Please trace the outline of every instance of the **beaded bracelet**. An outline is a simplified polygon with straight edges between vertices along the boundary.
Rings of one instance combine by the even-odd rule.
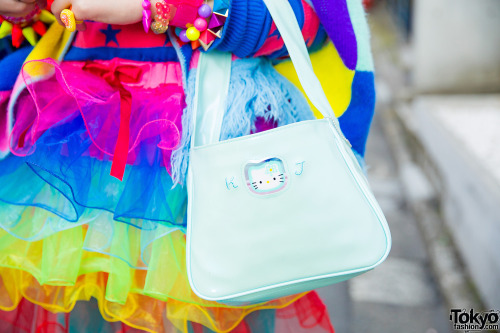
[[[165,33],[168,28],[170,19],[170,7],[166,4],[164,0],[160,0],[155,3],[156,10],[156,14],[154,18],[155,20],[151,27],[152,31],[156,34],[160,34]]]
[[[177,35],[183,43],[187,43],[191,42],[193,50],[201,45],[205,51],[212,45],[216,38],[221,38],[222,34],[222,30],[228,15],[228,9],[225,9],[220,12],[212,12],[211,6],[204,4],[198,8],[198,16],[194,21],[194,23],[188,25],[187,29],[176,28],[176,33]]]
[[[35,7],[28,15],[21,17],[0,16],[0,40],[8,36],[12,36],[12,45],[17,48],[21,46],[24,40],[27,40],[30,44],[34,46],[38,40],[38,36],[42,36],[46,33],[47,29],[46,25],[49,25],[56,21],[53,15],[47,10],[42,9],[36,2]],[[48,0],[48,9],[50,6],[53,0]]]
[[[142,4],[143,10],[143,24],[144,30],[147,34],[148,33],[150,28],[152,19],[151,18],[152,15],[151,10],[151,2],[148,0],[143,0]]]
[[[156,13],[154,19],[154,23],[152,17],[151,4],[150,0],[143,0],[142,4],[143,10],[143,26],[146,33],[151,29],[155,34],[160,34],[165,33],[168,28],[170,19],[170,7],[166,4],[164,0],[160,0],[155,3]]]
[[[3,16],[3,20],[4,19],[14,24],[22,24],[27,23],[31,21],[40,13],[41,9],[37,3],[34,4],[34,9],[24,17],[19,17]]]
[[[213,12],[209,4],[203,3],[197,7],[193,5],[203,2],[199,0],[192,0],[188,3],[182,0],[157,0],[155,4],[156,14],[153,22],[151,7],[152,7],[151,0],[143,0],[142,4],[143,10],[143,26],[146,33],[151,29],[155,34],[160,34],[165,33],[169,26],[176,26],[175,32],[182,44],[191,43],[193,50],[201,46],[206,50],[212,45],[216,38],[221,38],[222,34],[222,30],[228,15],[228,8],[218,12]]]

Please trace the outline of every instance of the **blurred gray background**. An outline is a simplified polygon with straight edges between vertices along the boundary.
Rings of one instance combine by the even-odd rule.
[[[371,272],[347,282],[318,290],[328,307],[336,333],[374,332],[397,333],[421,332],[426,333],[456,332],[450,320],[450,309],[500,310],[500,0],[364,0],[372,35],[372,46],[375,62],[377,98],[376,114],[368,141],[366,158],[370,183],[386,215],[393,234],[393,249],[386,262]]]

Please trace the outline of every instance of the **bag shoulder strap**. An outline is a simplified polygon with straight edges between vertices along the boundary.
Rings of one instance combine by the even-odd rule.
[[[226,100],[219,95],[224,91],[227,97],[231,64],[231,57],[221,52],[212,51],[200,54],[196,84],[194,121],[194,125],[192,143],[192,147],[218,142],[220,135]],[[283,39],[301,84],[310,101],[321,113],[326,118],[330,118],[338,130],[340,127],[319,80],[314,72],[307,48],[293,10],[288,0],[263,0],[267,7]],[[218,71],[227,71],[222,74]]]
[[[191,147],[201,146],[217,142],[219,141],[223,118],[225,111],[231,73],[232,54],[225,52],[220,52],[215,50],[208,53],[201,53],[199,59],[195,86],[194,107],[192,118],[194,122],[194,126],[191,139]]]
[[[283,39],[301,84],[307,96],[311,102],[321,113],[326,118],[331,118],[334,122],[338,122],[325,94],[320,82],[314,72],[312,64],[299,26],[292,8],[287,0],[263,0],[267,7],[275,24]]]

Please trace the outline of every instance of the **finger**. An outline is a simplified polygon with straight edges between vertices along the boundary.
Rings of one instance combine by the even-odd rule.
[[[60,15],[62,11],[62,10],[67,9],[71,7],[71,0],[55,0],[52,5],[51,8],[52,12],[57,20],[59,24],[64,25],[61,20]]]

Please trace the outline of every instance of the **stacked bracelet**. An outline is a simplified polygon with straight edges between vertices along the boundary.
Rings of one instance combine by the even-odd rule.
[[[152,19],[151,16],[152,16],[151,9],[151,2],[148,0],[143,0],[142,4],[143,10],[143,26],[146,33],[148,33],[151,26]]]
[[[33,10],[25,16],[23,17],[19,17],[3,16],[4,19],[14,24],[24,24],[29,22],[33,20],[37,14],[38,15],[40,13],[41,9],[38,4],[39,3],[35,3],[35,6]]]
[[[194,24],[189,24],[186,30],[177,28],[176,33],[184,44],[191,42],[193,49],[197,48],[198,46],[202,46],[205,51],[212,45],[216,38],[221,38],[222,34],[222,30],[228,15],[228,10],[226,9],[221,13],[217,12],[213,12],[209,5],[203,4],[198,8],[198,17],[194,20]]]
[[[156,0],[155,6],[156,14],[153,22],[151,6],[152,8],[151,0],[143,0],[142,4],[143,10],[143,23],[146,33],[151,29],[154,33],[159,34],[165,33],[169,26],[173,26],[177,27],[175,32],[182,43],[191,43],[193,49],[201,46],[206,50],[212,45],[216,38],[221,38],[222,34],[222,30],[228,15],[228,9],[224,9],[219,12],[212,12],[211,7],[207,4],[203,4],[203,0]]]
[[[151,27],[152,31],[156,34],[160,34],[165,33],[168,28],[170,19],[170,7],[163,1],[165,0],[160,0],[155,3],[156,10],[156,14],[154,18],[155,22],[153,23]]]
[[[148,33],[150,29],[156,34],[160,34],[165,33],[168,28],[170,19],[170,7],[166,4],[164,0],[160,0],[155,3],[156,13],[154,17],[154,23],[152,17],[151,4],[150,0],[143,0],[142,4],[143,10],[143,26],[146,33]]]
[[[40,8],[36,2],[34,10],[24,17],[20,17],[0,16],[0,40],[8,36],[12,36],[12,45],[17,48],[21,46],[24,40],[27,40],[30,44],[34,46],[38,40],[38,36],[42,36],[46,33],[47,29],[46,25],[49,25],[56,21],[53,15],[47,10]],[[52,1],[48,0],[49,7]]]
[[[198,17],[194,20],[194,24],[189,24],[186,30],[180,30],[179,37],[182,42],[186,43],[198,40],[202,32],[208,28],[208,24],[207,19],[211,18],[212,12],[211,6],[204,4],[199,7],[198,12]]]

